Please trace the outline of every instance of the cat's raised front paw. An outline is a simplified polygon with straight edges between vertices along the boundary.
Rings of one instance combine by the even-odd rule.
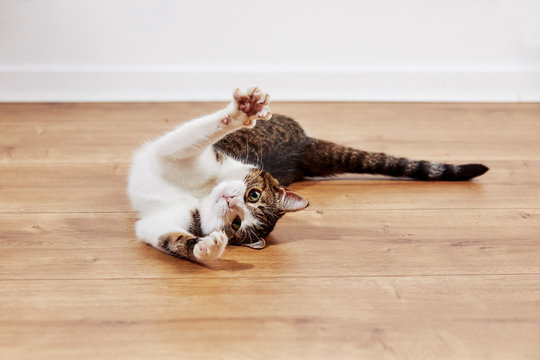
[[[253,86],[243,91],[237,88],[234,92],[233,97],[237,110],[242,113],[247,117],[244,121],[244,126],[254,126],[257,119],[258,120],[267,120],[271,118],[272,114],[269,105],[270,97],[266,92],[255,86]]]
[[[207,237],[201,238],[194,248],[193,251],[194,256],[197,261],[204,262],[211,261],[219,258],[223,253],[228,242],[228,238],[224,231],[216,231],[211,233]]]

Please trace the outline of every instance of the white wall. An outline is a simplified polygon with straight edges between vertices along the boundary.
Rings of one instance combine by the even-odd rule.
[[[269,89],[274,99],[285,100],[472,101],[540,101],[540,0],[380,0],[376,1],[342,0],[221,0],[0,0],[0,101],[222,100],[228,98],[233,87],[256,83]]]

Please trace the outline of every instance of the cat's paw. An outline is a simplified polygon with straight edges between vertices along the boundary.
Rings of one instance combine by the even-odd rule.
[[[257,120],[267,120],[271,118],[272,114],[269,106],[270,98],[266,92],[255,86],[247,88],[245,91],[236,88],[233,94],[235,110],[243,126],[252,127],[254,126]]]
[[[214,260],[219,258],[223,253],[228,242],[228,238],[224,231],[216,231],[211,233],[207,236],[200,239],[198,243],[194,246],[193,252],[195,259],[200,262],[205,262]]]

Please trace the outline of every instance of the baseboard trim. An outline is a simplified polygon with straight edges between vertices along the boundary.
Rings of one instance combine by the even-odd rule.
[[[0,65],[0,102],[48,102],[187,101],[227,101],[233,88],[253,84],[257,84],[270,90],[274,100],[281,101],[393,101],[414,102],[418,101],[439,102],[540,102],[540,67],[517,68],[511,67],[443,67],[321,66],[210,66],[203,65],[185,66],[138,66],[108,65],[104,66],[40,65]]]

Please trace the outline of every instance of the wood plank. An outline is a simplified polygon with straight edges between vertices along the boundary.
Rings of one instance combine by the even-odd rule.
[[[406,181],[387,178],[361,175],[344,177],[340,180],[310,181],[293,184],[291,188],[297,191],[309,199],[312,210],[331,209],[405,209],[422,208],[426,209],[459,208],[538,208],[540,203],[540,161],[513,162],[503,161],[494,161],[488,164],[492,169],[485,175],[472,182],[428,182]],[[127,212],[131,211],[125,189],[127,182],[128,165],[115,163],[80,164],[76,163],[51,163],[40,164],[17,163],[13,164],[0,164],[0,213],[15,212]]]
[[[330,140],[338,141],[351,132],[344,134],[343,128],[335,126],[336,122],[348,129],[354,129],[351,139],[359,135],[361,141],[371,141],[383,139],[391,141],[415,141],[421,139],[425,141],[463,141],[474,142],[489,139],[497,140],[534,141],[538,140],[538,133],[531,133],[531,130],[539,128],[538,120],[540,113],[540,104],[487,104],[417,103],[316,103],[303,106],[293,103],[280,103],[273,106],[277,111],[305,121],[307,130],[315,136],[327,136]],[[332,125],[328,126],[330,120]]]
[[[0,345],[6,358],[28,359],[89,358],[222,358],[226,359],[311,358],[337,358],[341,359],[386,358],[532,359],[540,353],[540,319],[538,312],[540,275],[528,276],[439,277],[357,278],[316,278],[292,277],[273,279],[206,279],[198,282],[192,279],[142,280],[137,279],[80,281],[2,281],[0,301]]]
[[[520,160],[540,160],[540,106],[536,104],[501,104],[497,106],[490,104],[370,104],[314,103],[307,107],[296,104],[278,103],[273,105],[274,112],[289,114],[297,119],[312,135],[370,151],[381,151],[413,158],[446,161],[488,161],[497,159]],[[0,162],[22,161],[27,162],[44,161],[65,162],[129,162],[133,151],[144,141],[156,137],[180,123],[220,108],[222,103],[156,103],[150,104],[0,104],[0,127],[10,130],[0,133]]]
[[[0,247],[0,279],[63,279],[170,278],[249,277],[318,276],[461,275],[484,274],[540,274],[538,235],[540,231],[540,210],[405,210],[305,211],[285,216],[268,239],[268,247],[258,252],[244,247],[228,247],[222,259],[207,268],[169,256],[136,241],[132,229],[135,218],[133,214],[0,214]]]
[[[304,211],[285,216],[267,241],[270,246],[260,251],[230,246],[220,261],[205,267],[168,256],[137,241],[133,233],[134,213],[130,210],[125,190],[129,159],[138,144],[165,131],[179,123],[223,106],[217,103],[156,103],[152,104],[0,104],[0,274],[0,357],[10,359],[192,358],[259,359],[305,358],[536,359],[540,353],[540,242],[540,104],[440,104],[274,103],[274,112],[288,114],[302,122],[312,135],[365,149],[427,159],[462,162],[485,161],[492,171],[471,183],[435,183],[394,180],[351,174],[331,180],[299,182],[292,187],[310,199],[312,205]]]
[[[313,128],[308,130],[318,136],[328,135],[337,140],[350,133],[334,125],[336,121],[341,121],[346,128],[362,126],[360,134],[362,140],[378,139],[377,133],[393,134],[396,140],[402,139],[417,140],[419,135],[430,135],[432,140],[452,140],[456,137],[462,141],[476,141],[479,137],[471,130],[482,130],[482,134],[495,140],[511,139],[533,141],[537,140],[537,133],[530,130],[539,129],[538,118],[540,111],[540,104],[481,104],[393,103],[307,103],[271,103],[275,113],[281,113],[293,117],[306,124],[313,124]],[[47,134],[39,129],[50,125],[53,133],[67,126],[76,128],[85,125],[89,130],[105,133],[108,128],[121,129],[123,125],[132,125],[122,130],[144,136],[146,131],[153,131],[157,134],[170,128],[170,122],[178,123],[221,108],[225,103],[185,103],[100,103],[0,104],[0,121],[17,134],[18,124],[30,133]],[[34,128],[27,125],[28,121],[34,124]],[[332,126],[328,126],[328,120],[332,120]]]
[[[126,190],[128,167],[114,163],[92,164],[46,164],[0,164],[0,212],[93,212],[130,211]]]

